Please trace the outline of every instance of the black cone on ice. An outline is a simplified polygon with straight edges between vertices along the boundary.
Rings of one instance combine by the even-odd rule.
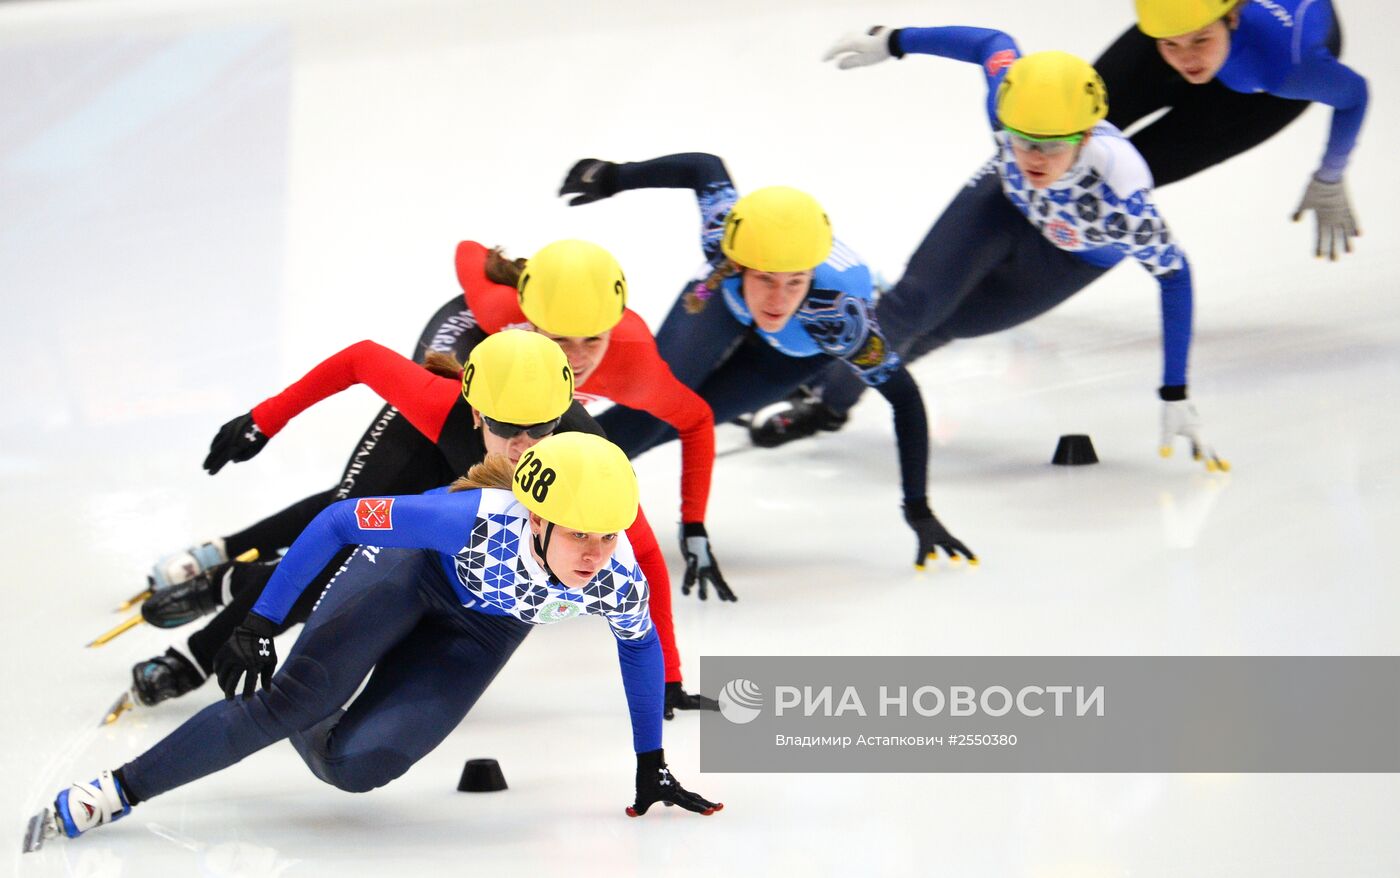
[[[507,789],[507,785],[497,760],[487,758],[467,760],[457,789],[464,792],[489,792]]]
[[[1096,464],[1098,460],[1090,437],[1085,434],[1069,434],[1060,436],[1052,461],[1054,465],[1069,466]]]

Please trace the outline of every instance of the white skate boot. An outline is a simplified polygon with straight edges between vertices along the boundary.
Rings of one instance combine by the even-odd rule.
[[[92,782],[74,784],[58,794],[53,805],[30,819],[24,841],[24,853],[40,849],[45,841],[60,834],[73,838],[95,827],[109,823],[129,813],[131,808],[111,771],[104,771]]]
[[[200,573],[228,560],[223,539],[214,538],[163,557],[153,566],[149,579],[153,588],[160,589],[189,580]]]

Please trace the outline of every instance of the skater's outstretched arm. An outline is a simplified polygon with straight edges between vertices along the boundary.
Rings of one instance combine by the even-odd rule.
[[[717,156],[706,153],[679,153],[639,162],[616,163],[598,159],[582,159],[571,168],[560,191],[560,196],[577,193],[569,205],[585,204],[631,189],[662,188],[684,188],[694,191],[701,214],[701,242],[708,262],[719,258],[725,218],[739,196],[722,160]]]
[[[251,613],[274,623],[280,623],[304,589],[343,546],[366,544],[383,547],[432,549],[450,554],[460,549],[462,522],[475,518],[481,492],[477,489],[452,493],[387,497],[367,497],[334,503],[321,513],[296,540],[282,559]]]

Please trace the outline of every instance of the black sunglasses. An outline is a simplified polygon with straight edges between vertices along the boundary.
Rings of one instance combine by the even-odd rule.
[[[557,417],[549,421],[528,425],[521,425],[498,421],[488,417],[482,414],[482,421],[491,432],[501,438],[509,440],[514,438],[523,432],[533,439],[542,439],[551,434],[559,425],[561,418]]]

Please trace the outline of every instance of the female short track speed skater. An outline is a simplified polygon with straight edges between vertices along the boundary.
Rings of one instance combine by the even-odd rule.
[[[511,464],[546,435],[577,431],[602,435],[602,430],[574,399],[574,377],[561,347],[541,334],[507,329],[486,337],[472,349],[465,369],[445,354],[429,354],[427,369],[373,342],[359,342],[327,360],[286,390],[254,408],[263,421],[283,424],[317,401],[359,382],[369,385],[436,446],[452,472],[463,473],[490,453],[505,455]],[[213,620],[189,639],[190,658],[175,647],[134,667],[131,700],[146,707],[184,694],[200,686],[212,669],[214,654],[257,600],[275,567],[269,563],[230,566],[222,577],[203,575],[160,591],[142,606],[143,617],[160,627],[175,627],[225,604]],[[669,578],[659,546],[640,507],[636,519],[626,533],[650,589],[649,609],[663,649],[666,685],[665,718],[672,718],[675,710],[719,709],[715,700],[685,692],[673,630]],[[321,573],[277,632],[305,618],[329,575],[340,565],[336,562]]]
[[[620,265],[603,247],[583,241],[558,241],[541,249],[529,262],[530,290],[523,296],[514,287],[522,267],[471,241],[457,247],[456,271],[464,293],[455,302],[464,307],[449,321],[462,332],[439,331],[434,350],[450,338],[453,357],[461,361],[481,339],[508,326],[559,330],[550,335],[569,356],[581,392],[594,393],[656,413],[682,432],[682,517],[686,527],[702,532],[713,463],[713,421],[706,403],[675,379],[656,352],[655,344],[641,319],[625,308],[626,284]],[[441,448],[389,405],[381,416],[347,466],[339,488],[314,495],[244,532],[257,538],[231,537],[221,544],[236,555],[255,547],[264,559],[275,559],[320,510],[340,496],[355,497],[370,487],[377,493],[418,493],[446,484],[464,471],[452,465]],[[212,544],[186,552],[170,569],[202,577],[184,590],[191,595],[217,595],[235,607],[187,639],[188,657],[175,649],[133,667],[135,699],[147,705],[191,690],[212,670],[213,656],[271,571],[257,569],[241,570],[223,557],[200,559]],[[313,376],[337,376],[337,370],[315,371],[282,395],[222,426],[203,465],[213,475],[230,462],[246,461],[255,456],[294,413],[329,392]],[[705,537],[687,541],[687,583],[719,576]],[[318,591],[313,588],[288,616],[289,625],[304,621]],[[233,596],[232,576],[263,577],[241,600]],[[637,538],[637,550],[649,566],[654,559],[654,539]],[[679,663],[666,636],[672,682],[680,683]],[[670,582],[658,570],[649,569],[656,590]],[[669,608],[669,589],[655,597],[659,610]],[[322,584],[339,567],[339,558],[322,571]],[[689,704],[683,692],[672,695],[673,707]],[[692,550],[698,542],[705,558],[702,564]],[[488,271],[498,279],[511,278],[511,286],[490,280]],[[418,372],[420,382],[432,380],[426,372]],[[205,600],[203,613],[217,605]],[[461,433],[453,424],[449,437]]]
[[[449,353],[461,362],[482,337],[508,327],[536,329],[558,342],[568,355],[582,397],[603,398],[650,413],[671,425],[681,434],[681,520],[688,533],[701,535],[681,540],[687,562],[686,585],[718,578],[704,525],[714,459],[713,420],[707,405],[674,377],[658,355],[649,329],[626,305],[627,285],[621,268],[608,250],[586,241],[565,240],[546,245],[529,260],[512,262],[472,241],[461,242],[456,251],[456,272],[464,294],[443,307],[441,314],[452,313],[432,337],[431,349]],[[387,405],[348,463],[338,487],[310,497],[240,533],[196,546],[161,560],[152,576],[157,586],[180,581],[255,547],[263,558],[274,558],[328,502],[371,493],[420,492],[446,483],[461,473],[450,471],[431,443]],[[251,412],[223,424],[203,465],[213,475],[228,463],[249,460],[281,426]]]
[[[1359,233],[1344,183],[1344,174],[1366,112],[1369,92],[1365,79],[1338,60],[1341,50],[1340,26],[1331,0],[1136,0],[1138,24],[1123,34],[1095,63],[1111,94],[1109,121],[1122,129],[1166,107],[1166,113],[1134,133],[1131,139],[1146,160],[1158,186],[1167,185],[1254,147],[1284,128],[1314,101],[1334,108],[1325,152],[1294,215],[1295,222],[1307,211],[1315,212],[1317,231],[1316,255],[1336,259],[1340,252],[1351,252],[1351,238]]]
[[[553,339],[564,349],[576,377],[578,394],[585,399],[609,399],[621,406],[645,412],[671,425],[681,436],[681,547],[687,562],[682,593],[698,582],[723,582],[709,545],[705,521],[714,460],[714,421],[708,405],[675,377],[657,351],[656,342],[640,317],[626,307],[627,283],[617,260],[604,248],[586,241],[564,240],[547,245],[525,262],[512,262],[472,240],[459,243],[455,266],[473,322],[486,335],[508,328],[533,329]],[[252,412],[225,425],[213,443],[207,465],[216,470],[226,462],[247,460],[259,451],[269,435],[285,425],[272,408]],[[317,393],[315,386],[302,390]]]
[[[892,405],[901,472],[904,518],[917,536],[917,567],[941,548],[953,559],[976,557],[940,523],[929,507],[926,495],[928,444],[926,415],[918,389],[899,355],[890,349],[871,309],[872,287],[869,270],[845,244],[834,241],[829,220],[813,196],[785,186],[766,187],[739,198],[722,160],[710,154],[688,153],[623,164],[593,159],[579,160],[569,172],[559,194],[572,195],[571,206],[589,203],[632,188],[682,188],[694,191],[702,214],[701,244],[707,264],[674,305],[656,336],[658,349],[680,380],[700,394],[720,423],[780,399],[835,358],[856,382],[876,388]],[[675,437],[666,425],[641,412],[613,409],[598,418],[608,435],[634,456]],[[734,599],[726,589],[720,599]]]
[[[1203,439],[1199,416],[1188,398],[1187,367],[1192,325],[1193,282],[1187,257],[1172,237],[1153,200],[1151,176],[1138,153],[1105,118],[1109,97],[1090,64],[1063,52],[1041,52],[1023,57],[1012,38],[1000,31],[966,27],[874,29],[838,40],[826,55],[845,70],[909,53],[937,54],[980,65],[988,83],[987,111],[996,147],[995,157],[961,190],[918,247],[900,281],[880,300],[877,312],[895,349],[911,361],[955,339],[979,336],[1013,327],[1050,310],[1129,257],[1145,268],[1160,285],[1163,349],[1159,450],[1168,457],[1178,436],[1188,440],[1193,456],[1212,470],[1229,467]],[[839,427],[864,388],[837,370],[827,370],[820,398],[803,398],[754,428],[759,444],[773,444]]]
[[[501,456],[479,466],[453,491],[341,501],[323,511],[290,548],[254,609],[219,654],[220,680],[232,689],[244,677],[243,697],[218,702],[197,714],[150,750],[119,768],[59,792],[52,807],[32,819],[26,850],[59,833],[71,838],[125,815],[136,804],[222,769],[286,737],[318,778],[347,791],[365,791],[387,784],[437,746],[462,720],[532,627],[590,614],[605,618],[615,638],[632,725],[636,767],[636,799],[626,812],[636,817],[658,801],[709,815],[724,807],[683,789],[666,767],[662,746],[663,673],[660,648],[647,609],[647,586],[623,531],[636,517],[639,487],[625,454],[602,437],[570,432],[549,437],[524,454],[513,471]],[[368,543],[354,553],[327,588],[280,671],[272,634],[304,588],[341,547]]]

